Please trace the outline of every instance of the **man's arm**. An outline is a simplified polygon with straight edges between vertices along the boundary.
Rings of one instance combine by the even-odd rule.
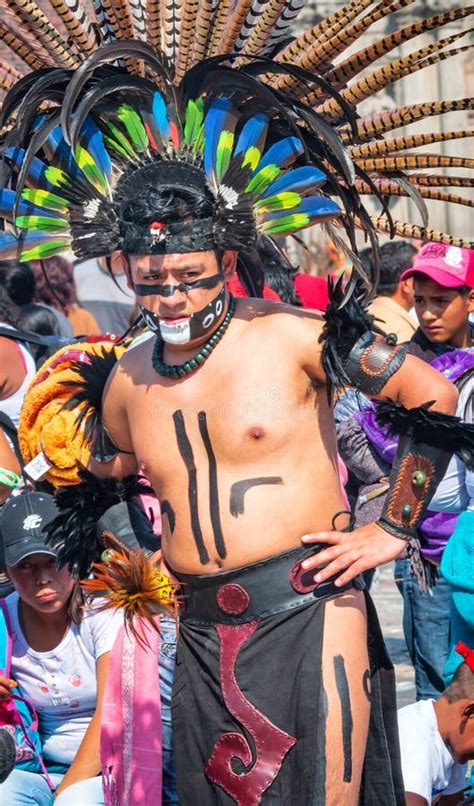
[[[426,799],[419,795],[409,792],[405,793],[406,797],[406,802],[407,806],[428,806]]]

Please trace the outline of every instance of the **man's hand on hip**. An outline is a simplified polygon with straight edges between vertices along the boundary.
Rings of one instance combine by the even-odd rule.
[[[387,563],[399,557],[406,548],[406,541],[390,534],[375,523],[371,523],[358,528],[351,532],[327,531],[304,535],[301,540],[305,545],[318,544],[324,544],[328,546],[310,558],[305,560],[302,565],[305,570],[315,570],[315,581],[320,584],[335,576],[335,585],[342,586],[364,571],[374,568],[379,565]]]

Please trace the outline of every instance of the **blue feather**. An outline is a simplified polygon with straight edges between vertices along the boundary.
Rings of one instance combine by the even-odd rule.
[[[217,147],[221,133],[225,128],[233,132],[235,128],[235,121],[232,125],[232,114],[234,110],[232,102],[227,98],[220,98],[213,102],[206,113],[204,123],[204,169],[208,179],[214,180],[216,171],[216,159]]]
[[[104,145],[103,137],[101,132],[93,120],[88,116],[83,123],[81,129],[81,136],[83,139],[83,145],[89,152],[106,178],[110,181],[112,176],[112,164],[108,153]]]
[[[48,166],[38,158],[34,158],[27,173],[26,182],[27,185],[41,185],[42,188],[47,189],[52,189],[53,185],[46,179],[45,172]],[[20,168],[23,162],[25,154],[25,149],[21,148],[10,147],[4,150],[4,155],[15,167]]]
[[[339,207],[333,200],[326,196],[309,196],[302,199],[301,203],[290,211],[293,214],[303,213],[313,218],[333,216],[339,215],[341,211]],[[265,217],[266,221],[279,219],[289,215],[289,210],[276,211],[278,212],[268,213]]]
[[[295,137],[289,137],[274,143],[262,157],[259,162],[254,174],[261,170],[264,167],[270,164],[274,164],[281,168],[283,168],[293,163],[304,151],[303,145],[299,139]]]
[[[11,221],[13,220],[13,211],[16,194],[14,191],[7,189],[0,189],[0,218],[4,218]],[[38,215],[50,217],[58,217],[58,213],[34,205],[24,200],[20,200],[17,209],[17,216],[32,215]]]
[[[270,185],[262,196],[264,198],[284,192],[296,192],[302,195],[308,192],[312,192],[325,182],[326,178],[326,174],[317,168],[310,166],[304,166],[286,172],[280,176],[275,180]]]
[[[83,179],[83,175],[76,162],[69,146],[64,139],[60,125],[58,125],[50,134],[47,139],[47,143],[52,151],[52,157],[49,162],[59,167],[66,173],[75,179]]]
[[[170,126],[166,104],[163,97],[160,92],[156,91],[153,96],[152,110],[158,131],[158,132],[164,143],[168,143],[170,136]]]
[[[263,113],[259,113],[248,120],[243,127],[240,133],[234,152],[234,156],[246,152],[248,148],[253,146],[262,151],[264,144],[268,127],[268,116]]]
[[[39,232],[30,232],[18,239],[11,233],[0,233],[0,260],[8,260],[17,259],[19,252],[23,251],[28,247],[33,247],[43,243],[57,239],[57,235],[47,234]]]

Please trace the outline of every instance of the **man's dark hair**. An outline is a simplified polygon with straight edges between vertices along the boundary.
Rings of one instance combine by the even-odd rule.
[[[474,700],[474,673],[468,665],[467,663],[463,662],[457,669],[451,683],[444,692],[444,695],[450,704],[465,699]]]
[[[302,304],[296,292],[294,284],[294,278],[298,271],[289,261],[276,245],[267,237],[262,236],[258,239],[257,246],[257,251],[262,262],[265,281],[272,290],[279,295],[280,298],[284,303],[297,306],[301,306]]]
[[[35,279],[34,274],[30,266],[25,263],[22,264],[17,261],[0,261],[0,285],[4,287],[11,300],[18,306],[31,303],[33,301],[35,293]]]
[[[416,248],[408,241],[399,240],[385,243],[380,248],[380,277],[376,291],[377,295],[388,296],[392,296],[396,291],[401,276],[404,271],[412,267],[414,258],[417,253]]]
[[[0,283],[0,324],[6,324],[15,327],[19,327],[21,314],[19,309],[13,302],[4,287]]]
[[[144,188],[140,188],[136,195],[123,204],[122,213],[124,219],[138,223],[150,223],[156,219],[168,224],[179,223],[189,220],[206,218],[211,216],[213,211],[212,197],[208,197],[192,188],[187,189],[183,188],[178,189],[170,188],[159,189],[151,184]]]

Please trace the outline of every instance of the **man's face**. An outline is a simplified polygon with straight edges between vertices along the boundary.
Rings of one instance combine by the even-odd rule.
[[[451,732],[450,741],[450,748],[454,756],[457,763],[462,764],[474,759],[474,702],[469,700],[461,700],[455,704],[459,713],[456,723],[456,728]]]
[[[220,266],[214,251],[192,253],[149,256],[130,256],[128,260],[128,271],[129,285],[135,290],[138,304],[158,317],[163,328],[169,336],[169,342],[179,346],[179,340],[173,340],[173,331],[182,332],[193,316],[203,311],[220,293],[226,280],[232,275],[235,264],[235,253],[225,252]],[[203,338],[193,338],[180,345],[186,348],[207,340],[220,324],[226,312],[223,308]],[[221,275],[216,284],[211,287],[192,287],[186,290],[180,290],[176,287],[183,284],[191,284]],[[158,285],[167,287],[166,292],[145,294],[136,289],[139,285],[152,287]]]
[[[36,553],[26,558],[17,565],[13,566],[6,566],[6,571],[21,599],[34,610],[47,614],[56,613],[65,607],[71,595],[74,585],[74,581],[67,568],[58,570],[55,557],[48,554]]]
[[[459,348],[470,346],[469,340],[468,313],[474,309],[473,293],[464,296],[457,290],[444,287],[427,277],[423,280],[416,277],[414,281],[414,305],[421,329],[427,338],[431,341],[439,344],[448,343]]]

